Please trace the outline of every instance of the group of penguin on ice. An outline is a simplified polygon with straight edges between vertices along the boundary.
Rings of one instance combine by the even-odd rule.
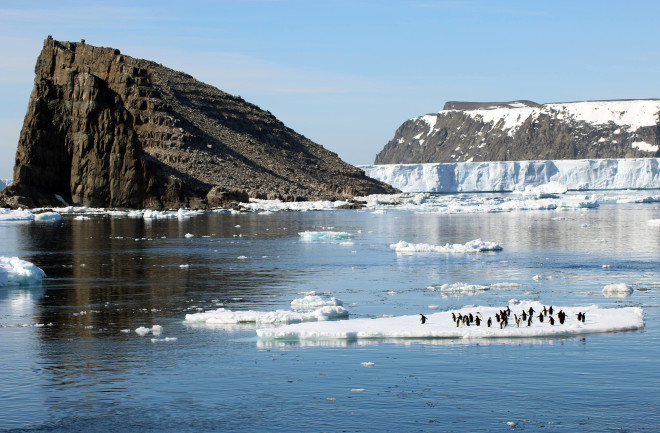
[[[479,311],[474,315],[471,313],[465,315],[452,312],[451,316],[457,327],[474,325],[480,326],[484,319]],[[518,328],[526,322],[527,326],[532,326],[535,311],[531,306],[527,311],[523,310],[520,316],[513,314],[513,319]],[[506,309],[502,310],[495,314],[495,319],[499,325],[500,329],[506,328],[511,315],[511,310],[507,305]],[[547,317],[549,323],[554,326],[556,322],[553,316],[554,310],[551,305],[548,309],[545,305],[536,317],[542,324]],[[556,315],[560,325],[565,323],[567,315],[563,310],[559,310]],[[578,312],[577,317],[578,322],[584,323],[586,319],[586,313]],[[492,318],[488,317],[485,325],[490,328],[493,324]],[[428,319],[426,316],[420,313],[420,320],[423,325]]]

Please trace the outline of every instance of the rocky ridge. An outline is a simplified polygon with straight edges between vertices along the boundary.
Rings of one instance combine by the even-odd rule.
[[[17,148],[13,184],[3,191],[0,200],[10,207],[30,207],[68,204],[101,207],[120,207],[157,209],[179,207],[204,208],[233,205],[250,197],[289,200],[347,199],[357,195],[396,192],[390,186],[365,176],[363,171],[340,160],[338,156],[287,127],[269,112],[182,73],[153,62],[129,57],[112,48],[97,47],[84,43],[60,42],[48,37],[35,66],[35,81]]]
[[[439,163],[495,161],[551,160],[656,157],[660,156],[660,99],[637,100],[591,101],[565,103],[541,104],[523,100],[508,102],[447,102],[442,111],[409,119],[398,128],[393,138],[376,157],[374,164]]]

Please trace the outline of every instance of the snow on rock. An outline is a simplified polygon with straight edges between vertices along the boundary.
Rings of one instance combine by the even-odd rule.
[[[406,254],[432,252],[437,253],[460,253],[464,254],[485,252],[494,251],[499,251],[503,249],[498,243],[483,241],[480,239],[476,239],[463,244],[455,244],[451,245],[448,243],[443,246],[423,243],[414,244],[409,242],[401,241],[395,244],[391,244],[390,248],[395,250],[398,253]]]
[[[625,298],[633,293],[632,287],[627,284],[623,283],[619,283],[615,284],[611,284],[607,285],[603,288],[602,292],[605,297],[610,297]]]
[[[631,158],[627,159],[560,160],[548,161],[510,161],[418,164],[397,164],[360,166],[368,176],[390,184],[404,192],[432,192],[441,193],[464,192],[500,192],[521,191],[547,184],[552,182],[568,190],[654,189],[660,188],[660,158]]]
[[[34,264],[16,257],[10,257],[0,256],[0,287],[9,284],[35,284],[41,282],[42,278],[46,276],[45,272]]]
[[[352,238],[351,234],[346,232],[324,231],[305,231],[303,232],[299,232],[298,234],[303,241],[316,241],[339,240],[343,240]]]
[[[467,339],[564,337],[603,333],[637,330],[644,328],[643,309],[634,307],[614,308],[602,308],[594,305],[583,307],[554,307],[555,317],[560,309],[567,314],[565,324],[559,324],[557,318],[554,325],[550,325],[548,317],[543,323],[536,319],[529,326],[525,323],[518,327],[512,318],[506,327],[500,329],[492,319],[493,327],[484,326],[487,319],[494,318],[501,308],[482,306],[465,307],[460,310],[428,314],[426,324],[421,324],[418,315],[412,315],[371,319],[362,318],[340,321],[291,324],[279,327],[261,328],[256,331],[259,338],[264,339],[296,340],[371,339],[408,338]],[[451,313],[467,315],[480,313],[483,319],[481,326],[456,326]],[[536,301],[523,301],[512,305],[512,316],[532,307],[538,313],[543,310],[543,305]],[[578,312],[585,313],[585,322],[577,321]]]

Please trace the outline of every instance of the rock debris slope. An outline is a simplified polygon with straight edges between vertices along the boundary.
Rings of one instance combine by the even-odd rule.
[[[625,158],[660,157],[660,99],[636,100],[590,101],[566,103],[539,104],[529,101],[518,101],[501,103],[447,102],[442,111],[410,119],[403,123],[396,132],[394,137],[376,157],[375,164],[430,163],[451,163],[458,162]]]
[[[185,73],[174,71],[156,63],[123,55],[117,49],[92,46],[84,43],[60,42],[48,37],[35,67],[35,82],[17,148],[13,184],[3,192],[5,204],[12,207],[61,205],[63,201],[70,204],[101,207],[160,208],[184,206],[195,208],[224,206],[253,197],[289,200],[349,198],[356,195],[396,192],[390,186],[366,177],[363,171],[340,160],[338,156],[287,127],[270,113],[237,97],[200,82]]]

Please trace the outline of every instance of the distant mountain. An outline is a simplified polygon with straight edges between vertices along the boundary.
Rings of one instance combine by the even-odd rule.
[[[539,104],[529,101],[483,103],[479,102],[447,102],[442,111],[409,119],[398,128],[393,138],[376,157],[375,164],[468,162],[473,161],[506,161],[653,157],[660,156],[660,99],[638,100],[586,101],[581,102]]]
[[[100,207],[159,208],[183,206],[197,208],[228,206],[237,201],[247,201],[249,197],[289,200],[342,199],[364,194],[396,192],[392,187],[365,176],[363,171],[340,160],[338,156],[287,127],[269,112],[182,73],[153,62],[129,57],[112,48],[97,47],[84,43],[60,42],[48,37],[35,66],[35,81],[17,148],[13,183],[0,194],[0,206],[27,207],[69,204]]]

